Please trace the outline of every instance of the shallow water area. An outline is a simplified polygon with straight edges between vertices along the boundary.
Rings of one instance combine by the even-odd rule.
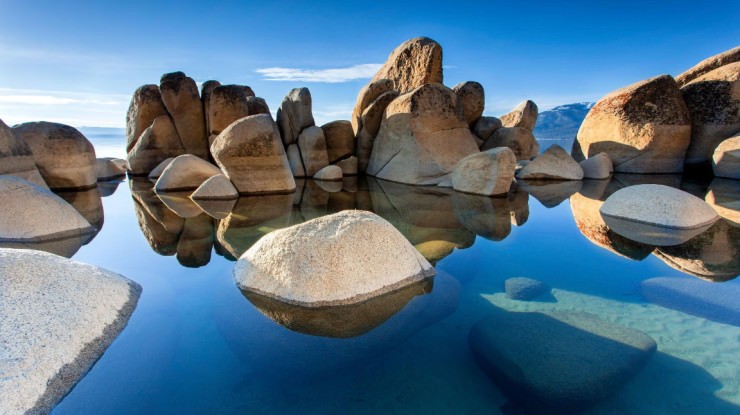
[[[607,196],[625,185],[646,182],[668,184],[704,198],[721,190],[707,183],[674,176],[619,175],[610,181],[585,181],[581,184],[537,183],[521,187],[504,198],[477,197],[434,187],[414,187],[371,179],[348,179],[338,189],[313,181],[300,181],[296,194],[240,198],[233,206],[200,207],[177,195],[159,198],[145,178],[100,187],[102,211],[85,197],[72,198],[103,226],[94,238],[57,252],[122,274],[142,285],[143,293],[128,325],[86,376],[53,410],[53,414],[181,413],[511,413],[506,397],[477,364],[469,344],[470,329],[480,320],[495,313],[582,311],[613,323],[644,332],[655,340],[658,349],[640,372],[613,395],[583,412],[591,414],[740,414],[740,333],[738,297],[725,299],[740,290],[739,228],[724,218],[702,234],[681,245],[655,248],[622,237],[604,226],[597,209]],[[232,276],[233,261],[263,235],[271,231],[344,209],[372,210],[393,224],[437,268],[437,277],[373,301],[344,309],[306,310],[238,290]],[[553,289],[550,296],[530,301],[511,300],[504,292],[504,280],[523,276],[541,281]],[[655,290],[657,277],[661,288],[689,286],[678,296]]]

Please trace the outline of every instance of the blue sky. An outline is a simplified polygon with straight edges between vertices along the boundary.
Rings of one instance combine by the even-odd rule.
[[[258,95],[266,98],[273,112],[289,89],[305,85],[311,89],[317,123],[349,118],[356,94],[396,45],[413,36],[429,36],[443,45],[446,85],[451,86],[466,79],[480,81],[486,89],[486,114],[502,114],[523,99],[534,99],[542,109],[565,103],[595,100],[614,89],[654,75],[679,73],[702,59],[740,44],[740,7],[737,2],[714,1],[707,6],[681,1],[652,4],[648,2],[541,2],[433,2],[407,3],[378,1],[260,2],[137,2],[0,0],[0,117],[9,124],[35,120],[61,121],[76,126],[123,126],[130,95],[139,85],[158,82],[160,74],[181,69],[200,83],[209,79],[250,85]]]

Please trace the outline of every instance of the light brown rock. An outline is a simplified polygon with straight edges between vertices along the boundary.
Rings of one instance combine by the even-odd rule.
[[[329,162],[333,163],[345,157],[350,156],[355,154],[355,142],[351,121],[339,120],[330,122],[321,126],[325,137]]]
[[[292,173],[294,177],[306,177],[306,173],[305,170],[298,145],[294,143],[295,144],[290,144],[287,148],[286,153]]]
[[[227,127],[236,120],[250,115],[245,89],[240,85],[223,85],[215,88],[210,95],[208,108],[209,132],[210,135],[218,135]]]
[[[298,138],[298,145],[305,170],[306,176],[311,177],[318,171],[329,164],[326,142],[323,131],[320,127],[312,126],[302,131]]]
[[[271,114],[268,105],[264,99],[259,97],[251,96],[247,96],[247,106],[249,110],[249,115],[266,114]]]
[[[539,146],[533,134],[529,129],[522,127],[502,127],[495,130],[491,136],[486,140],[480,148],[483,151],[493,148],[502,147],[508,147],[513,151],[518,160],[528,160],[538,155],[539,150]]]
[[[234,268],[234,277],[239,288],[249,292],[254,292],[294,304],[311,307],[357,303],[403,287],[433,275],[434,269],[393,225],[377,215],[366,211],[349,210],[325,216],[291,227],[274,231],[264,236],[241,257]],[[290,247],[291,255],[285,255],[286,247]]]
[[[105,181],[121,177],[126,175],[127,167],[127,163],[125,160],[116,158],[105,157],[96,159],[96,176],[98,181]]]
[[[583,171],[583,179],[606,179],[610,177],[613,171],[613,166],[611,160],[607,154],[602,152],[579,163]]]
[[[740,180],[740,133],[723,141],[716,148],[713,155],[713,169],[715,176],[733,179]],[[740,188],[740,183],[737,184]]]
[[[336,165],[340,167],[344,176],[353,176],[358,174],[358,159],[354,155],[336,162]]]
[[[175,158],[164,170],[157,181],[154,188],[155,192],[159,193],[166,192],[173,192],[197,189],[205,180],[221,172],[217,167],[206,161],[192,154],[184,154]]]
[[[503,127],[522,127],[528,129],[529,131],[533,131],[535,127],[538,114],[538,107],[532,100],[526,100],[517,105],[511,112],[500,117]]]
[[[720,142],[733,135],[740,132],[740,62],[735,62],[718,68],[695,79],[680,89],[687,106],[691,119],[691,140],[686,155],[686,164],[709,163],[715,150]]]
[[[479,140],[481,146],[485,141],[491,137],[496,130],[502,127],[502,123],[500,119],[490,116],[482,116],[477,120],[473,126],[472,130],[473,132]]]
[[[559,145],[553,145],[517,172],[517,178],[521,179],[548,180],[582,180],[584,175],[582,167]]]
[[[514,178],[514,172],[516,165],[516,155],[508,148],[502,147],[488,150],[483,152],[471,154],[460,161],[451,175],[452,188],[457,191],[487,196],[507,194]]]
[[[738,46],[708,58],[702,61],[693,67],[686,71],[676,77],[677,84],[681,87],[697,78],[722,66],[732,63],[740,61],[740,46]]]
[[[431,39],[424,37],[419,37],[408,40],[394,49],[383,66],[374,76],[371,81],[372,82],[382,79],[388,79],[393,82],[395,90],[402,94],[409,92],[426,84],[435,83],[443,83],[442,48],[438,43]]]
[[[174,159],[174,157],[171,157],[164,160],[153,169],[150,172],[147,177],[151,180],[153,179],[155,181],[160,177],[162,173],[166,168]]]
[[[186,153],[193,154],[204,159],[208,159],[208,140],[205,125],[205,117],[197,86],[194,80],[180,71],[163,75],[160,81],[160,91],[164,104],[171,116]]]
[[[310,92],[307,88],[297,88],[290,91],[288,95],[283,100],[277,114],[277,122],[283,142],[286,146],[295,142],[302,131],[306,128],[315,125],[314,119],[312,113],[312,100]]]
[[[389,91],[393,90],[394,86],[393,81],[386,79],[377,79],[364,87],[359,93],[353,111],[351,122],[354,133],[356,136],[358,134],[362,126],[361,117],[366,108],[381,95]]]
[[[615,172],[634,173],[678,173],[683,171],[684,157],[690,140],[691,128],[688,110],[675,81],[669,75],[664,75],[638,82],[613,92],[598,101],[590,110],[579,129],[577,140],[583,154],[588,158],[604,151],[613,162]]]
[[[455,85],[452,89],[458,96],[460,99],[460,105],[462,105],[463,115],[470,126],[473,126],[476,122],[482,116],[485,105],[485,99],[484,88],[480,83],[473,81],[467,81]]]
[[[228,178],[224,174],[219,174],[211,177],[201,184],[190,196],[192,200],[227,200],[239,198],[239,194],[237,190]]]
[[[733,226],[740,228],[740,186],[737,181],[730,179],[714,178],[709,186],[709,190],[705,196],[705,200],[717,213],[720,216]]]
[[[129,170],[132,175],[147,175],[156,167],[166,159],[176,157],[186,152],[177,133],[174,123],[169,115],[164,115],[156,118],[151,126],[144,131],[134,147],[128,153],[128,158]]]
[[[134,146],[144,130],[151,126],[154,120],[160,116],[169,115],[163,103],[158,85],[143,85],[136,90],[133,95],[127,112],[126,121],[126,132],[127,142],[126,149],[128,153]]]
[[[361,116],[361,127],[357,137],[357,151],[360,171],[365,171],[367,167],[372,150],[373,145],[381,124],[385,110],[389,104],[399,96],[398,91],[392,90],[382,94],[368,106],[363,112]]]
[[[367,173],[380,178],[409,184],[432,185],[439,183],[444,177],[452,171],[457,163],[466,156],[479,151],[475,140],[457,104],[458,98],[454,92],[440,84],[427,84],[393,100],[386,109],[380,129],[373,146]]]
[[[84,135],[75,128],[62,124],[47,122],[32,122],[14,126],[12,130],[16,137],[28,144],[40,173],[46,183],[52,189],[79,189],[93,187],[97,184],[96,166],[97,162],[94,148]]]
[[[221,82],[214,80],[208,80],[202,84],[201,89],[200,95],[204,113],[206,130],[206,131],[210,137],[210,130],[211,132],[210,123],[209,111],[210,103],[210,96],[213,90],[217,87],[221,86]],[[210,147],[210,140],[209,145]]]
[[[295,183],[287,157],[281,141],[277,126],[269,114],[259,114],[240,119],[229,126],[217,137],[212,146],[212,155],[219,166],[241,194],[287,193],[295,191]]]
[[[316,172],[313,177],[315,180],[330,181],[341,181],[343,176],[342,174],[342,170],[339,166],[333,165],[328,165]]]
[[[0,119],[0,175],[13,175],[29,181],[44,188],[48,188],[47,184],[41,176],[37,168],[30,148],[24,141],[17,138],[11,129]]]

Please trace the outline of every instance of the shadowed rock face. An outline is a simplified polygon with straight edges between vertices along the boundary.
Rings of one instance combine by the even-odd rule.
[[[208,141],[206,133],[203,107],[197,86],[194,80],[180,71],[163,75],[160,80],[160,91],[164,105],[171,116],[186,152],[204,159],[208,159]]]
[[[577,140],[581,150],[587,158],[602,152],[607,153],[612,161],[616,172],[637,173],[677,173],[683,171],[684,157],[690,140],[691,128],[689,113],[680,91],[672,77],[665,75],[635,83],[613,92],[598,101],[590,110],[579,129]]]
[[[301,132],[306,128],[316,125],[312,113],[312,100],[310,92],[307,88],[297,88],[292,90],[283,100],[277,113],[276,120],[283,142],[286,146],[296,142]]]
[[[371,82],[362,89],[358,94],[355,106],[354,107],[351,121],[354,134],[358,135],[362,127],[362,122],[361,118],[364,111],[382,95],[388,92],[394,91],[394,83],[389,79],[379,79]]]
[[[154,121],[157,117],[169,115],[163,103],[158,85],[143,85],[136,90],[133,95],[127,112],[126,121],[127,152],[131,151],[134,146],[145,129],[151,126]]]
[[[209,97],[208,111],[209,135],[218,135],[233,122],[250,114],[247,102],[247,94],[243,86],[237,85],[223,85],[213,89]]]
[[[279,301],[270,297],[247,291],[242,291],[243,295],[261,312],[275,322],[291,330],[315,336],[339,338],[350,338],[362,335],[378,327],[402,309],[416,296],[425,295],[432,291],[433,279],[429,278],[357,304],[328,307],[303,307]]]
[[[714,152],[713,157],[713,169],[715,176],[733,179],[740,180],[740,133],[721,142]]]
[[[45,122],[31,122],[13,126],[13,133],[21,140],[28,144],[40,173],[51,189],[82,189],[94,187],[97,182],[97,162],[94,148],[84,135],[74,128],[63,124]]]
[[[0,119],[0,175],[5,174],[13,175],[29,181],[42,187],[48,187],[37,168],[30,147],[24,141],[17,138],[11,129]]]
[[[135,145],[129,150],[128,155],[129,173],[135,176],[145,176],[157,171],[152,177],[159,177],[160,172],[157,168],[166,160],[181,156],[185,151],[172,119],[169,115],[163,115],[154,119],[151,125],[144,130]]]
[[[480,83],[473,81],[467,81],[455,85],[452,89],[457,94],[460,99],[460,104],[462,107],[464,117],[470,126],[474,125],[477,120],[482,116],[485,105],[485,96],[483,87]]]
[[[681,87],[701,76],[720,67],[731,63],[740,61],[740,46],[739,46],[708,58],[702,61],[693,67],[682,73],[676,77],[676,82]]]
[[[443,82],[442,53],[442,47],[434,40],[424,37],[419,37],[407,41],[400,45],[391,53],[383,67],[376,73],[370,82],[387,79],[393,81],[394,89],[403,94],[426,84]]]

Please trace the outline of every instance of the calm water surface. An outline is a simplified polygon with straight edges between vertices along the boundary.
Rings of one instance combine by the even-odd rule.
[[[343,185],[306,182],[296,195],[241,198],[234,206],[204,206],[211,216],[181,197],[157,198],[148,181],[134,180],[82,194],[65,195],[88,217],[103,224],[100,232],[87,245],[74,241],[44,248],[124,274],[142,285],[144,291],[129,324],[93,368],[52,412],[56,414],[182,413],[498,413],[507,400],[474,361],[467,338],[472,325],[493,312],[568,310],[584,311],[649,334],[659,347],[643,371],[615,396],[586,412],[597,414],[740,414],[740,324],[731,307],[710,315],[704,312],[715,299],[738,289],[740,229],[729,221],[720,221],[704,234],[678,247],[656,249],[614,234],[602,226],[598,212],[600,201],[620,187],[639,182],[658,182],[680,187],[704,198],[711,185],[670,176],[645,177],[623,176],[611,181],[522,186],[507,198],[481,198],[433,188],[418,188],[368,179],[346,181]],[[362,306],[308,313],[238,291],[231,274],[235,259],[265,233],[332,212],[355,208],[375,211],[396,226],[436,267],[438,274],[433,280]],[[706,304],[676,303],[659,305],[647,300],[640,283],[654,277],[670,277],[712,288]],[[503,292],[504,280],[521,275],[543,281],[553,288],[552,297],[541,301],[525,302],[508,299]]]

